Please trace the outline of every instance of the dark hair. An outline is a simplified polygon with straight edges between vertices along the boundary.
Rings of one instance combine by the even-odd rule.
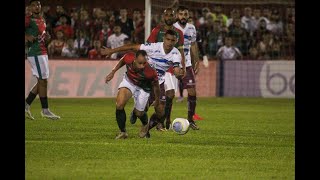
[[[188,8],[184,6],[179,6],[176,11],[178,12],[181,11],[188,10]]]
[[[30,0],[29,2],[29,6],[32,2],[39,1],[40,3],[40,0]]]
[[[147,56],[147,52],[144,50],[138,50],[135,55],[135,57],[137,57],[141,55],[143,56]]]
[[[165,35],[169,34],[170,35],[177,36],[175,31],[171,30],[167,30],[165,33]]]

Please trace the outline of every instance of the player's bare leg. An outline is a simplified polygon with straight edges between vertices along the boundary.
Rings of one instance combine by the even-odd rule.
[[[187,88],[188,94],[188,120],[190,123],[190,127],[194,130],[199,130],[199,128],[196,124],[193,119],[193,115],[195,114],[196,102],[196,92],[195,88]]]
[[[119,89],[116,100],[116,119],[120,132],[116,137],[116,139],[126,139],[128,136],[125,126],[126,124],[126,114],[124,108],[129,99],[132,97],[132,94],[130,90],[124,87]]]
[[[31,113],[30,108],[30,107],[32,103],[36,97],[38,93],[38,80],[37,82],[33,87],[29,93],[28,97],[26,98],[25,107],[25,113],[27,118],[34,120],[34,118]]]
[[[145,137],[148,131],[148,117],[146,112],[144,111],[138,111],[138,110],[134,108],[133,112],[136,117],[137,117],[141,120],[142,126],[139,133],[139,137],[141,138]]]
[[[47,79],[38,79],[38,88],[39,96],[42,108],[41,114],[42,116],[43,117],[54,120],[60,119],[60,116],[58,116],[51,112],[48,107],[47,87],[48,82]]]
[[[183,83],[182,79],[179,79],[178,82],[179,89],[179,93],[180,97],[177,97],[179,98],[175,101],[178,102],[183,102],[184,97],[183,96],[183,89],[184,91],[183,87]]]
[[[171,120],[172,103],[172,102],[175,96],[175,90],[173,89],[166,91],[166,97],[165,112],[165,120],[166,120],[165,124],[165,128],[168,129],[170,128]]]
[[[165,118],[164,107],[165,109],[165,101],[161,101],[160,99],[160,102],[157,108],[155,106],[155,111],[151,116],[149,122],[149,126],[147,136],[150,136],[149,131],[151,129],[156,126],[158,126],[156,125],[162,122],[162,124]]]

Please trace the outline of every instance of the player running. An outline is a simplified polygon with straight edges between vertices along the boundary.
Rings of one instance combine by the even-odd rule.
[[[145,50],[140,50],[135,53],[128,53],[123,56],[109,74],[106,76],[105,81],[107,83],[113,78],[116,71],[125,65],[126,65],[127,70],[124,75],[123,79],[118,88],[118,92],[116,100],[116,118],[117,122],[120,132],[116,138],[117,139],[126,139],[128,136],[125,126],[126,126],[126,114],[124,108],[127,103],[131,97],[134,97],[134,112],[137,117],[141,120],[142,126],[138,136],[142,138],[145,137],[148,132],[148,120],[147,113],[144,111],[150,95],[150,91],[153,89],[155,96],[155,100],[154,104],[155,108],[158,108],[160,91],[157,73],[155,69],[151,67],[147,60],[147,54]]]

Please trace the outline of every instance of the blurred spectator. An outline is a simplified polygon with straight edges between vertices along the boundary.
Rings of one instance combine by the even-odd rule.
[[[270,22],[271,14],[270,8],[269,10],[266,6],[265,9],[264,7],[262,11],[262,15],[259,20],[260,22],[262,19],[265,20],[267,26]]]
[[[261,60],[270,60],[271,57],[270,56],[271,49],[273,41],[272,36],[272,34],[270,33],[265,33],[267,34],[263,34],[262,39],[262,40],[258,42],[257,46],[258,52],[258,59]]]
[[[59,20],[61,16],[65,16],[67,20],[66,23],[66,24],[71,25],[71,19],[67,12],[65,10],[63,6],[61,5],[57,5],[56,8],[56,16],[53,21],[52,24],[52,28],[54,28],[59,25],[60,25],[60,24]]]
[[[64,33],[62,30],[60,30],[56,32],[56,38],[52,40],[48,46],[48,56],[53,57],[61,57],[62,51],[63,48],[65,44],[65,40]]]
[[[240,11],[237,9],[232,9],[231,14],[230,12],[230,17],[227,21],[227,27],[229,27],[232,23],[235,18],[240,18]]]
[[[31,12],[30,6],[26,6],[25,9],[25,16],[31,16],[32,14],[32,10]]]
[[[95,41],[94,39],[93,47],[94,48],[90,50],[88,54],[88,58],[91,59],[100,59],[104,57],[101,54],[101,44],[100,40],[96,39]]]
[[[261,41],[262,41],[262,38],[264,34],[268,34],[272,32],[267,29],[267,24],[265,20],[266,19],[260,19],[258,23],[258,27],[254,32],[252,37],[250,41],[250,46],[254,45],[252,44],[256,44]]]
[[[67,17],[65,15],[61,15],[58,22],[59,25],[54,28],[54,33],[55,33],[60,30],[64,32],[64,35],[66,39],[74,38],[74,31],[72,27],[68,24],[67,23]]]
[[[242,59],[242,55],[240,51],[237,47],[233,46],[232,42],[232,38],[230,37],[225,37],[225,45],[220,48],[219,49],[217,53],[217,57],[222,60],[231,60]]]
[[[87,57],[88,50],[90,43],[90,41],[86,33],[86,32],[81,29],[82,30],[77,30],[76,33],[76,39],[74,41],[74,47],[78,56],[81,57]]]
[[[220,20],[223,25],[223,26],[227,26],[228,17],[224,14],[222,12],[222,7],[219,5],[214,5],[213,11],[212,16],[213,14],[213,21],[218,20]]]
[[[208,32],[207,37],[204,42],[203,44],[206,48],[207,56],[208,54],[209,58],[214,58],[218,51],[221,46],[223,46],[223,40],[225,36],[226,33],[222,31],[222,29],[220,21],[216,20],[213,24]]]
[[[113,33],[107,21],[103,21],[102,24],[102,29],[98,30],[99,31],[95,33],[94,38],[95,39],[99,39],[102,45],[103,46],[107,46],[107,41],[108,39],[111,35]]]
[[[61,56],[64,57],[72,58],[76,58],[79,56],[76,53],[76,51],[74,47],[74,43],[73,39],[68,39],[66,43],[65,43],[63,48],[62,51]]]
[[[247,59],[250,60],[257,60],[258,58],[258,50],[256,46],[254,46],[249,49],[249,54]]]
[[[107,43],[107,47],[113,49],[124,45],[124,41],[126,38],[130,38],[127,35],[121,32],[122,30],[120,25],[118,24],[116,24],[113,29],[113,33],[114,32],[108,39]],[[112,59],[117,59],[119,58],[118,53],[114,53],[109,57]]]
[[[295,27],[294,23],[290,22],[292,23],[288,23],[286,26],[283,39],[283,49],[282,47],[285,56],[287,56],[287,58],[294,58],[295,54]]]
[[[241,26],[241,20],[238,18],[237,17],[229,27],[229,29],[228,36],[232,38],[234,46],[235,46],[246,56],[248,52],[248,47],[249,33],[246,29]]]
[[[280,53],[282,52],[280,51],[281,49],[282,44],[280,40],[276,39],[273,39],[270,49],[269,55],[271,60],[279,60],[281,55]]]
[[[71,26],[73,29],[77,29],[81,28],[78,26],[80,26],[79,22],[80,24],[79,13],[78,11],[73,11],[71,14]]]
[[[92,31],[92,22],[87,11],[88,10],[82,9],[80,11],[80,18],[79,25],[79,29],[76,30],[82,30],[84,34],[89,35],[90,38]]]
[[[137,9],[134,9],[133,12],[133,17],[134,33],[133,42],[137,43],[138,44],[142,44],[144,43],[145,33],[144,20],[141,14],[141,10]]]
[[[122,33],[126,34],[131,40],[132,42],[133,30],[134,32],[133,20],[130,18],[128,18],[127,13],[127,9],[125,8],[121,8],[120,11],[120,16],[118,21],[117,19],[115,23],[120,25]]]
[[[253,32],[258,28],[259,18],[260,20],[261,14],[261,10],[257,8],[256,7],[253,11],[252,21],[253,25],[252,23],[253,27]]]
[[[251,36],[255,28],[254,27],[254,21],[252,17],[252,9],[249,7],[245,7],[244,10],[244,14],[241,18],[242,27],[244,27]]]
[[[280,15],[278,10],[273,10],[271,15],[270,22],[267,27],[267,29],[271,31],[276,37],[279,40],[283,33],[283,23],[280,18]]]

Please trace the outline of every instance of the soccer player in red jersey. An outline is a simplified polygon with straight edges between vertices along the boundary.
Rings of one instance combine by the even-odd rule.
[[[174,74],[177,78],[181,78],[182,76],[180,65],[181,61],[181,54],[179,50],[174,47],[177,41],[176,33],[172,30],[167,30],[164,36],[163,42],[152,43],[138,44],[129,44],[112,49],[107,48],[103,47],[101,51],[102,55],[110,56],[112,53],[126,51],[131,50],[136,51],[141,50],[145,50],[149,58],[148,62],[151,66],[155,68],[157,72],[160,86],[160,103],[154,114],[150,118],[149,126],[149,130],[156,126],[158,124],[164,122],[165,116],[166,95],[165,94],[165,73],[169,68],[173,67]],[[150,95],[149,103],[153,103],[152,98]],[[132,120],[130,117],[130,121],[133,125],[136,120]],[[132,118],[135,113],[131,113]],[[146,110],[150,106],[146,106]]]
[[[110,73],[106,76],[105,81],[107,83],[112,79],[116,71],[125,65],[127,69],[123,79],[118,88],[118,92],[116,100],[116,118],[117,122],[120,132],[116,138],[117,139],[124,139],[128,137],[125,126],[126,120],[126,114],[124,108],[126,104],[132,96],[134,98],[134,108],[133,113],[141,120],[142,124],[141,129],[139,133],[139,137],[144,138],[148,133],[148,119],[147,114],[145,110],[151,90],[153,90],[155,95],[155,99],[154,106],[156,111],[158,111],[160,88],[158,80],[158,76],[156,71],[147,61],[147,55],[146,51],[142,50],[138,50],[136,54],[132,53],[128,53],[124,55]]]
[[[173,9],[172,8],[168,8],[164,10],[163,15],[163,19],[164,23],[158,25],[152,30],[150,35],[147,40],[148,43],[163,42],[163,35],[164,37],[166,31],[169,30],[173,30],[176,34],[178,41],[175,45],[175,47],[179,49],[180,52],[182,57],[181,63],[183,74],[184,72],[183,77],[185,76],[185,59],[183,47],[184,45],[184,39],[183,32],[175,27],[173,25],[175,21],[175,13]],[[165,131],[165,130],[170,128],[171,120],[171,118],[172,102],[175,96],[175,93],[178,88],[178,80],[173,74],[173,69],[171,68],[166,72],[165,77],[165,89],[166,95],[165,116],[166,124],[164,127],[164,123],[159,123],[157,127],[158,130]]]
[[[60,117],[51,112],[48,107],[47,86],[49,75],[48,55],[47,54],[46,41],[50,40],[50,35],[46,31],[46,24],[44,19],[41,14],[41,4],[39,0],[32,0],[29,2],[32,13],[33,14],[25,17],[25,40],[27,43],[28,49],[27,58],[31,66],[33,75],[37,78],[37,83],[34,85],[26,99],[25,108],[26,118],[34,119],[30,111],[30,106],[33,101],[39,93],[39,95],[42,108],[41,115],[44,117],[55,120],[60,118]]]

